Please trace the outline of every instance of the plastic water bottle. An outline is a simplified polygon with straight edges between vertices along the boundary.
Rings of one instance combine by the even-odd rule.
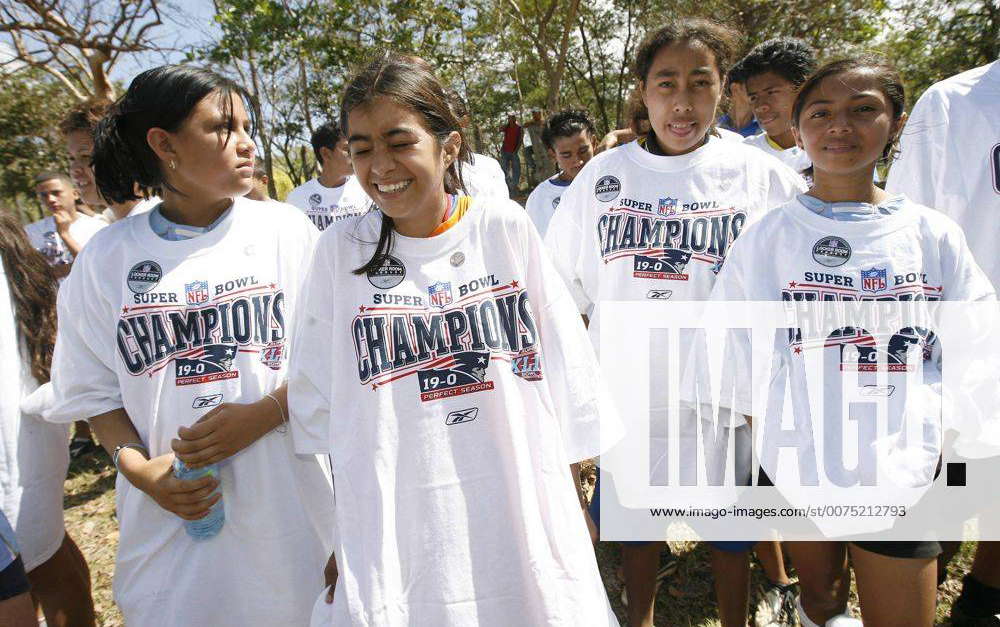
[[[184,527],[190,537],[196,540],[205,540],[213,537],[221,531],[225,521],[225,514],[223,500],[221,497],[210,509],[206,516],[197,520],[184,520]],[[175,458],[173,466],[173,473],[178,479],[187,480],[194,480],[209,475],[218,479],[219,475],[218,465],[215,464],[195,469],[191,469],[180,460]],[[221,482],[212,495],[221,491]]]

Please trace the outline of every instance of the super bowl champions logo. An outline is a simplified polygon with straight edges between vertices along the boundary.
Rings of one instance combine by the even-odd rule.
[[[321,205],[323,199],[320,194],[314,193],[308,199],[309,207],[306,211],[307,216],[321,232],[334,223],[367,212],[367,207],[351,203],[342,204],[335,202],[328,206]]]
[[[275,284],[260,284],[254,275],[217,283],[211,288],[207,281],[197,280],[186,284],[183,305],[174,292],[150,292],[159,281],[161,273],[155,262],[145,262],[147,266],[137,267],[129,276],[128,285],[135,295],[143,294],[142,302],[151,302],[133,307],[123,306],[117,326],[117,351],[128,372],[133,376],[152,375],[174,362],[175,384],[180,386],[240,377],[235,365],[239,353],[256,353],[261,363],[278,371],[286,357],[285,344],[284,291]]]
[[[914,370],[914,364],[907,362],[907,355],[912,345],[920,346],[923,360],[928,360],[936,338],[933,333],[919,327],[907,327],[890,334],[871,334],[859,324],[849,308],[827,308],[827,315],[837,315],[840,320],[811,320],[801,311],[797,311],[797,319],[804,324],[796,329],[789,329],[789,345],[795,355],[803,355],[803,351],[814,348],[840,347],[840,370],[865,372],[876,371],[902,372]],[[781,299],[790,305],[819,301],[849,303],[880,302],[916,303],[940,300],[943,287],[929,284],[926,273],[890,274],[888,267],[863,268],[855,275],[843,273],[810,271],[804,272],[801,281],[790,281],[781,294]],[[822,265],[832,267],[842,265],[851,254],[846,242],[820,240],[814,250],[814,257],[822,253],[822,260],[835,259]],[[824,338],[816,340],[803,340],[803,335],[810,336],[809,328],[818,328],[822,325],[829,326],[832,322],[836,329]],[[864,326],[877,327],[879,322],[872,320]]]
[[[656,205],[622,197],[615,206],[600,216],[597,226],[602,258],[606,264],[617,259],[631,257],[633,261],[633,278],[687,281],[689,275],[685,271],[691,260],[711,264],[714,272],[718,271],[729,247],[739,234],[747,220],[747,213],[734,207],[721,207],[717,200],[680,203],[677,198],[667,197],[659,199]]]
[[[539,354],[537,325],[527,291],[516,281],[502,284],[491,274],[468,283],[454,286],[449,282],[437,282],[427,287],[427,306],[421,297],[398,297],[396,305],[385,307],[363,307],[351,323],[357,358],[359,382],[375,389],[414,374],[422,402],[494,389],[494,381],[490,380],[489,367],[492,362],[506,363],[513,374],[527,381],[542,380],[541,358]]]

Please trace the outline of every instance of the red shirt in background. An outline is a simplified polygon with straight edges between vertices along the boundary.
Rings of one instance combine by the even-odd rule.
[[[517,151],[520,146],[523,129],[516,122],[507,124],[502,130],[504,134],[504,138],[501,150],[506,153],[513,153]]]

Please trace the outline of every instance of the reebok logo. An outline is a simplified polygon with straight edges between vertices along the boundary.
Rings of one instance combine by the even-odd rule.
[[[197,397],[193,400],[192,408],[198,409],[202,409],[217,406],[222,402],[223,394],[216,394]]]
[[[478,414],[479,408],[476,407],[472,408],[455,411],[449,413],[446,419],[446,425],[451,425],[469,422],[475,420]]]

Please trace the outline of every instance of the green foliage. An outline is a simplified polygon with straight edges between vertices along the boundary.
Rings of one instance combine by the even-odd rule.
[[[906,84],[908,104],[912,105],[923,91],[933,83],[965,70],[984,65],[1000,58],[1000,5],[994,0],[906,0],[896,8],[896,23],[900,27],[891,32],[881,48],[900,70]]]
[[[222,38],[202,54],[213,62],[234,65],[252,58],[265,82],[264,117],[268,120],[275,160],[296,185],[312,174],[311,151],[301,151],[312,131],[323,120],[336,117],[339,92],[353,68],[377,48],[390,48],[423,56],[467,99],[473,123],[467,132],[475,150],[495,153],[499,127],[510,112],[523,118],[551,103],[550,81],[569,0],[331,0],[218,0],[217,20],[223,32]],[[583,108],[591,113],[601,133],[624,125],[624,102],[635,83],[629,69],[633,53],[645,34],[661,26],[669,16],[700,16],[727,24],[742,36],[742,53],[755,44],[775,36],[796,36],[808,41],[824,59],[877,45],[899,64],[911,87],[919,91],[933,81],[997,58],[997,9],[991,0],[899,0],[905,4],[890,7],[885,0],[606,0],[599,2],[581,2],[570,39],[567,67],[556,98],[563,108]]]
[[[5,88],[0,91],[0,209],[17,213],[26,221],[40,218],[40,209],[33,197],[32,184],[34,177],[43,170],[66,168],[62,138],[58,132],[58,124],[64,114],[73,104],[72,98],[52,79],[36,70],[18,72],[16,80],[4,79]]]

